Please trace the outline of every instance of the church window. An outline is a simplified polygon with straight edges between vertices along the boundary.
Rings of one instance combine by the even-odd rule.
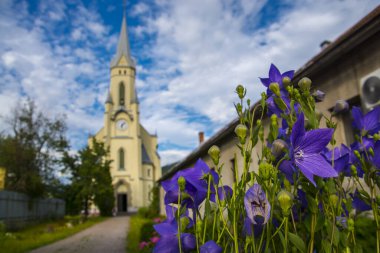
[[[123,148],[120,148],[119,151],[119,170],[125,170],[125,153]]]
[[[150,177],[150,169],[147,169],[147,176]]]
[[[124,69],[124,75],[128,74],[127,73],[126,69],[125,71]]]
[[[121,70],[119,70],[119,75],[121,75]]]
[[[123,82],[121,82],[119,86],[119,105],[122,106],[125,104],[125,87]]]

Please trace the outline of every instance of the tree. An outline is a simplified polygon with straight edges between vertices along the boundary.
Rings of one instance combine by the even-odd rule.
[[[66,151],[63,157],[62,161],[65,167],[65,170],[71,173],[71,183],[69,196],[76,196],[75,199],[66,200],[73,202],[67,204],[74,206],[78,203],[82,205],[86,218],[88,215],[88,211],[91,203],[97,205],[102,216],[111,216],[115,201],[112,183],[112,179],[110,173],[110,165],[112,161],[107,159],[108,155],[108,149],[105,148],[103,143],[96,141],[93,137],[91,147],[88,146],[79,151],[78,155],[69,155]]]
[[[5,189],[25,193],[32,197],[40,197],[46,193],[47,185],[56,179],[55,172],[59,163],[56,155],[67,148],[67,141],[65,137],[66,125],[62,116],[51,119],[45,116],[42,112],[38,111],[33,101],[29,100],[27,102],[13,109],[11,116],[7,119],[7,123],[10,128],[9,134],[0,136],[0,166],[5,167],[7,171]]]

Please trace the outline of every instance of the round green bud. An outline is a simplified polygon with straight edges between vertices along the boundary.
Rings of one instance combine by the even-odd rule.
[[[190,222],[188,217],[185,216],[180,218],[181,228],[181,232],[184,232],[186,228],[189,224]]]
[[[239,141],[241,144],[245,144],[247,132],[247,127],[243,124],[238,124],[235,128],[235,133],[239,139]]]
[[[289,87],[291,84],[291,79],[288,77],[286,76],[282,79],[282,83],[285,88]]]
[[[282,210],[284,215],[288,215],[289,213],[289,211],[293,204],[293,197],[291,193],[285,190],[281,190],[277,195],[277,199]]]
[[[241,100],[242,99],[245,97],[246,93],[246,89],[240,84],[236,87],[236,92]]]
[[[247,99],[247,103],[248,107],[250,107],[251,101],[250,99]]]
[[[380,140],[380,135],[378,134],[374,134],[373,137],[374,141],[376,141]]]
[[[350,167],[350,171],[352,176],[355,177],[357,176],[357,169],[355,165],[351,165]]]
[[[311,87],[312,82],[309,78],[305,77],[303,77],[298,83],[298,85],[301,89],[303,91],[309,91]]]
[[[271,117],[271,121],[272,123],[276,123],[277,125],[277,115],[276,114],[272,114]]]
[[[256,122],[257,125],[261,125],[262,123],[260,119],[259,118]]]
[[[372,147],[371,146],[368,150],[371,156],[374,156],[374,151]]]
[[[274,82],[270,84],[269,87],[270,90],[279,97],[280,97],[280,88],[278,83]]]
[[[353,231],[354,229],[355,222],[354,221],[352,218],[349,218],[347,221],[347,226],[349,231]]]
[[[359,159],[361,159],[361,158],[360,154],[358,150],[354,150],[354,152],[355,156]]]
[[[287,143],[284,140],[280,139],[276,139],[272,144],[271,151],[272,155],[276,158],[277,158],[283,154],[288,148],[289,147]]]
[[[210,147],[208,151],[209,156],[210,156],[213,161],[214,165],[218,165],[219,164],[220,154],[220,150],[218,146],[214,145]]]
[[[274,170],[274,169],[273,165],[266,162],[261,162],[259,165],[259,173],[260,177],[264,180],[268,180],[270,179],[272,174],[272,170]]]
[[[337,195],[333,194],[332,193],[329,197],[329,201],[332,206],[335,207],[337,206],[339,201],[339,197]]]
[[[236,109],[238,113],[241,113],[242,112],[242,108],[243,108],[241,104],[239,103],[236,104]]]
[[[200,234],[201,232],[202,234],[203,228],[203,221],[201,219],[197,219],[196,226],[196,232]]]
[[[186,182],[185,178],[181,176],[178,178],[178,184],[180,191],[184,191],[185,190]]]

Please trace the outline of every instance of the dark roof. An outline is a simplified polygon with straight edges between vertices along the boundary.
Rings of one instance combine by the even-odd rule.
[[[169,170],[177,164],[178,164],[178,162],[174,162],[174,163],[169,164],[162,167],[162,175],[166,174]]]
[[[153,162],[151,160],[145,147],[144,144],[141,145],[142,149],[142,163],[145,164],[153,164]]]
[[[353,26],[346,31],[342,34],[334,41],[327,46],[300,68],[296,71],[294,79],[295,81],[305,76],[310,76],[310,73],[315,73],[324,68],[325,68],[335,60],[340,57],[345,53],[351,50],[355,47],[363,42],[367,39],[380,31],[380,4],[377,7]]]
[[[318,71],[323,67],[337,59],[344,53],[348,51],[379,31],[380,29],[380,5],[379,5],[361,20],[345,32],[329,45],[300,68],[296,72],[293,80],[297,81],[299,79],[304,76],[308,76],[310,73]],[[219,145],[232,138],[234,129],[240,120],[236,118],[203,143],[187,156],[173,167],[157,181],[160,182],[174,175],[177,171],[192,165],[197,159],[206,154],[209,148],[213,145]],[[252,108],[260,104],[258,101]]]

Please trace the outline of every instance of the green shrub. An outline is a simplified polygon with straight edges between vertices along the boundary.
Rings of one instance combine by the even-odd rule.
[[[154,228],[153,227],[154,223],[153,221],[149,221],[145,223],[144,223],[141,228],[140,233],[140,241],[149,241],[151,237],[152,237],[155,232]]]
[[[149,215],[149,208],[147,207],[142,207],[138,209],[138,215],[143,218],[150,218],[148,217]]]

